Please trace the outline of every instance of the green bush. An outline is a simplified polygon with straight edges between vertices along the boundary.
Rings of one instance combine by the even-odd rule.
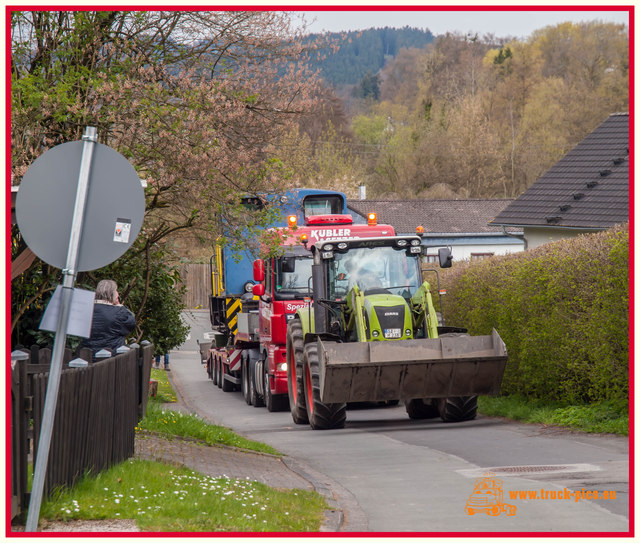
[[[505,342],[509,355],[502,391],[507,394],[521,394],[531,398],[543,398],[566,404],[611,400],[628,402],[629,348],[629,227],[625,225],[600,233],[580,236],[547,244],[525,252],[490,259],[477,263],[460,263],[443,275],[442,281],[447,290],[445,310],[448,325],[467,327],[471,334],[487,334],[495,327]]]

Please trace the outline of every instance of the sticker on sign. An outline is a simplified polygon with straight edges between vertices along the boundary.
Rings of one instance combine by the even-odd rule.
[[[128,243],[131,231],[131,221],[126,219],[117,218],[115,228],[113,240],[115,242]]]

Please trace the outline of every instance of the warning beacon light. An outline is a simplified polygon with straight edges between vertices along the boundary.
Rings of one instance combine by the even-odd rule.
[[[416,227],[416,234],[420,236],[423,236],[424,234],[424,227],[420,225]]]
[[[377,224],[377,214],[372,212],[370,213],[368,213],[368,225],[371,226],[376,226]]]
[[[288,216],[288,224],[289,228],[295,228],[297,225],[297,218],[295,215],[292,215]]]
[[[308,235],[306,234],[302,234],[300,237],[301,242],[302,242],[306,249],[308,242]]]

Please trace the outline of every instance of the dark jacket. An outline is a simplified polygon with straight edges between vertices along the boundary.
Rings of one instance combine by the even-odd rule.
[[[90,337],[83,340],[81,346],[91,348],[94,354],[101,349],[111,350],[113,352],[118,348],[125,344],[125,336],[131,332],[135,327],[136,323],[134,315],[125,307],[101,303],[94,303],[93,316]]]

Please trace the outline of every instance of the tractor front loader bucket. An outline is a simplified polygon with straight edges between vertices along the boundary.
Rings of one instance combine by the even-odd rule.
[[[396,400],[401,399],[451,397],[499,393],[507,357],[506,346],[495,329],[490,336],[453,336],[430,339],[370,342],[364,343],[342,343],[317,340],[320,366],[320,396],[323,403],[333,403]]]

